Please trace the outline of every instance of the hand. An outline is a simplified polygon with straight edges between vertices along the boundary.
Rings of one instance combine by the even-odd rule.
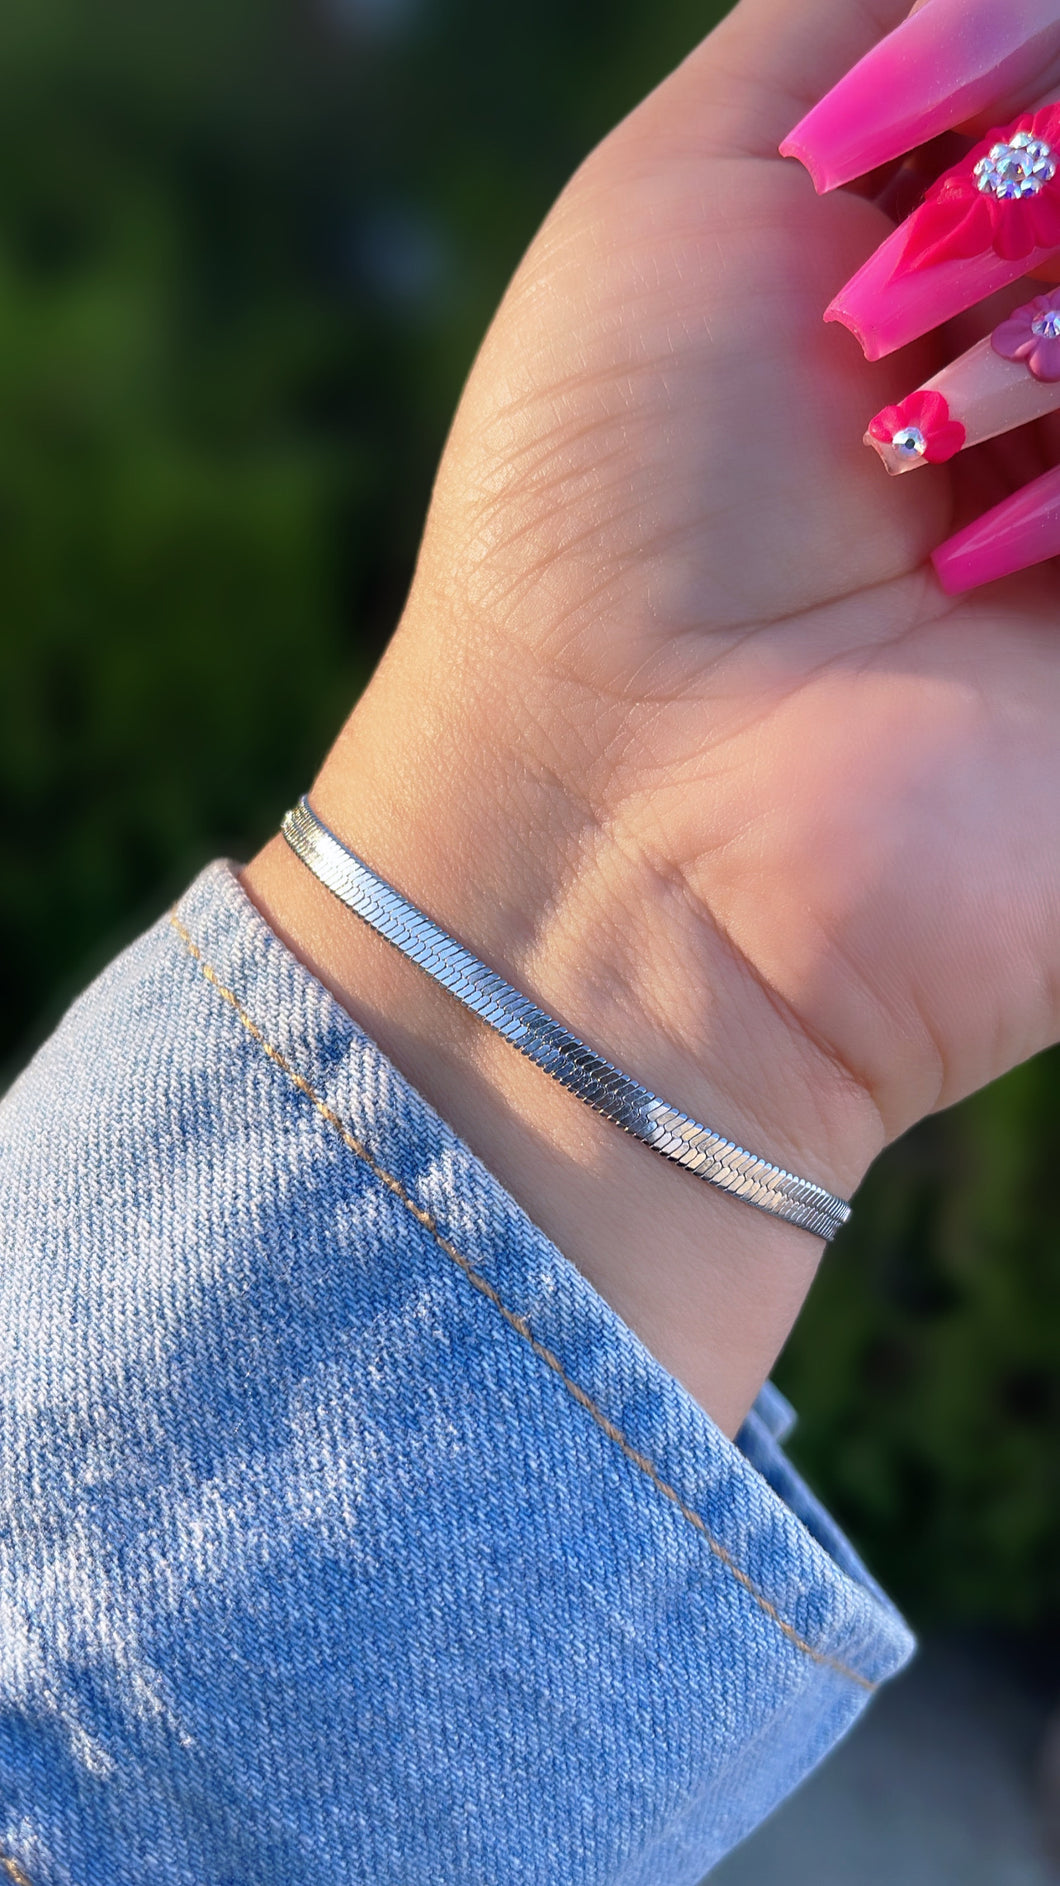
[[[323,817],[398,888],[620,1067],[750,1148],[840,1191],[853,1186],[884,1141],[1056,1039],[1060,1009],[1060,836],[1049,814],[1060,788],[1058,588],[1051,566],[960,602],[944,597],[926,559],[954,518],[1008,490],[1015,444],[892,482],[860,441],[870,414],[923,378],[936,354],[924,344],[869,368],[851,337],[820,320],[828,300],[888,230],[869,200],[843,192],[822,201],[776,146],[803,109],[901,16],[897,5],[869,14],[843,0],[742,0],[735,13],[593,153],[563,194],[518,272],[473,369],[444,457],[404,622],[311,794]],[[812,1276],[818,1246],[669,1167],[554,1087],[344,911],[275,840],[244,879],[268,916],[678,1376],[732,1432],[770,1365]]]

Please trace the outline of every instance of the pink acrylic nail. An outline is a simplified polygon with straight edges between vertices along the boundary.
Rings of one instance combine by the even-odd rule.
[[[931,187],[920,207],[892,234],[832,301],[823,318],[847,325],[859,339],[868,360],[880,359],[1042,264],[1060,248],[1060,105],[1051,105],[992,132]]]
[[[959,594],[1060,555],[1060,467],[1055,467],[943,543],[931,557],[943,588],[949,595]]]
[[[891,474],[900,474],[926,464],[944,462],[966,446],[974,445],[1060,410],[1060,289],[1035,298],[1008,317],[994,331],[897,405],[884,408],[871,422],[865,436]]]
[[[1056,0],[930,0],[880,42],[805,116],[780,146],[781,154],[798,158],[809,171],[819,193],[860,176],[986,110],[999,98],[1017,98],[1037,81],[1058,47]],[[1040,97],[1044,83],[1029,95]]]
[[[872,419],[865,435],[865,441],[876,449],[891,474],[899,474],[922,464],[944,462],[960,451],[966,442],[966,426],[953,416],[946,397],[930,383],[908,396],[901,404],[886,407]]]

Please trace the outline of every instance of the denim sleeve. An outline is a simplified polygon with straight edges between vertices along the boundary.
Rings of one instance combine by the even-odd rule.
[[[825,1755],[913,1647],[905,1626],[783,1456],[783,1400],[767,1390],[734,1446],[268,927],[220,861],[82,996],[0,1106],[0,1876],[18,1886],[682,1886],[692,1886]]]

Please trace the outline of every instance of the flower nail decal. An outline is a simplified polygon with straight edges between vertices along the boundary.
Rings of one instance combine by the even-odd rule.
[[[919,269],[950,260],[978,256],[991,250],[1004,261],[1019,261],[1037,249],[1060,246],[1060,107],[1052,104],[1033,114],[1022,116],[1006,129],[994,130],[926,193],[923,203],[910,220],[909,240],[901,260],[901,270]]]
[[[871,438],[892,448],[906,462],[923,459],[930,463],[944,462],[957,454],[965,443],[967,429],[959,422],[951,419],[947,400],[938,392],[916,391],[899,404],[883,408],[869,424],[868,433]]]
[[[1036,298],[1018,309],[992,332],[991,343],[994,351],[1005,359],[1025,362],[1030,372],[1037,380],[1050,383],[1060,381],[1060,292],[1056,291]]]

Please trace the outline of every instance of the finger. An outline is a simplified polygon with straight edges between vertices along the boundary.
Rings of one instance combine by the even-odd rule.
[[[942,173],[961,160],[970,147],[970,140],[951,131],[932,140],[903,159],[870,174],[872,186],[866,189],[863,181],[853,186],[855,193],[868,195],[895,225],[900,223],[915,210],[927,189],[936,182]]]
[[[823,88],[835,81],[899,20],[909,0],[778,0],[739,0],[739,4],[634,114],[639,123],[650,122],[653,133],[672,140],[693,138],[700,154],[776,156],[779,140]]]
[[[835,188],[955,127],[1009,119],[1060,78],[1060,20],[1054,0],[925,0],[856,64],[785,137],[780,150],[805,164],[819,192]]]

